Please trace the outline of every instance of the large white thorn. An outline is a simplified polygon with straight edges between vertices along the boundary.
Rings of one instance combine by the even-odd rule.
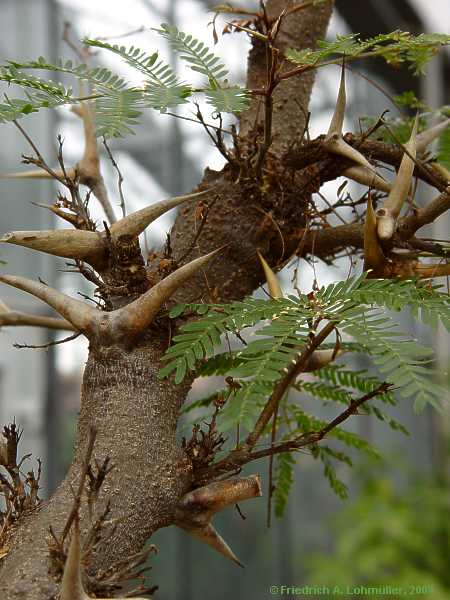
[[[175,515],[175,524],[241,567],[243,566],[228,545],[212,526],[211,521],[214,514],[234,504],[262,495],[260,478],[258,474],[243,478],[236,478],[212,483],[194,490],[183,496],[177,507]]]
[[[137,236],[141,233],[154,221],[159,217],[168,211],[184,203],[196,200],[210,193],[210,190],[203,191],[187,195],[175,197],[160,201],[133,213],[119,220],[110,227],[110,231],[113,236],[128,235]]]
[[[216,551],[239,566],[243,568],[244,566],[234,553],[230,547],[221,536],[220,536],[211,523],[208,524],[201,527],[191,527],[180,524],[179,527],[203,543],[207,544]]]
[[[5,326],[19,326],[40,327],[54,330],[77,331],[75,327],[65,319],[28,314],[17,311],[12,311],[4,312],[0,310],[0,327]]]
[[[82,301],[74,299],[44,284],[21,277],[5,275],[0,275],[0,281],[29,293],[43,301],[53,308],[62,316],[73,325],[76,330],[82,332],[88,337],[96,332],[102,319],[102,315],[108,314],[92,308]]]
[[[330,152],[349,159],[372,172],[379,177],[370,163],[361,153],[347,143],[343,138],[342,131],[345,114],[346,104],[345,73],[345,67],[343,63],[342,67],[340,84],[335,109],[331,120],[329,128],[324,140],[324,146]]]
[[[327,137],[330,137],[335,134],[342,136],[343,125],[344,121],[346,105],[345,71],[345,67],[343,63],[342,67],[341,72],[340,84],[336,103],[335,108],[330,124],[329,129],[327,133]]]
[[[5,234],[0,240],[0,242],[5,243],[13,244],[41,251],[48,254],[66,258],[86,260],[102,252],[103,246],[103,242],[101,234],[92,231],[65,229],[60,229],[56,230],[32,231],[16,231]]]
[[[385,180],[372,170],[367,169],[365,166],[358,165],[347,168],[343,173],[343,175],[365,186],[385,192],[390,192],[392,188],[391,184]]]
[[[283,292],[277,277],[264,258],[259,251],[257,253],[263,268],[268,286],[268,290],[271,297],[275,299],[283,298]]]
[[[377,216],[379,220],[378,229],[378,235],[380,239],[390,239],[393,235],[395,231],[395,224],[404,202],[408,195],[411,185],[415,165],[413,160],[416,156],[416,138],[418,123],[418,114],[414,123],[409,141],[404,145],[409,154],[405,153],[403,157],[396,177],[391,190],[381,209],[377,211]]]
[[[212,257],[222,249],[218,249],[210,253],[194,260],[179,268],[159,282],[133,302],[111,313],[112,325],[113,330],[117,336],[122,335],[127,338],[132,339],[141,333],[149,326],[164,303],[172,296],[175,291],[191,278],[210,261]]]
[[[417,135],[416,142],[416,150],[418,154],[422,153],[426,150],[427,146],[440,136],[440,135],[450,124],[450,117],[432,127],[428,129],[423,131]]]

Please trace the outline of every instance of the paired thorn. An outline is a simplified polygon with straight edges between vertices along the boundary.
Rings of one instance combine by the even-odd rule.
[[[259,475],[252,475],[245,478],[235,478],[212,483],[192,491],[185,495],[178,504],[175,515],[175,524],[203,543],[208,545],[221,554],[241,567],[244,567],[228,545],[217,532],[211,523],[214,514],[234,504],[253,498],[262,496],[261,483]]]
[[[190,279],[212,259],[222,248],[220,248],[208,254],[194,260],[181,267],[163,279],[133,302],[124,307],[110,313],[113,325],[113,329],[117,332],[123,332],[124,336],[133,338],[143,331],[149,326],[160,309],[170,298],[177,289]]]
[[[106,248],[106,232],[94,232],[82,230],[75,230],[62,229],[46,231],[19,231],[7,233],[1,238],[0,242],[15,244],[61,257],[68,258],[78,258],[89,263],[100,262]],[[208,194],[212,190],[207,190],[197,193],[166,199],[144,208],[121,219],[112,225],[109,231],[112,238],[118,238],[123,235],[137,236],[141,233],[154,221],[159,217],[170,210],[184,203],[194,201]],[[50,206],[45,207],[67,220],[71,220],[71,215],[61,214],[58,208]]]
[[[377,229],[379,238],[386,240],[391,239],[395,231],[396,222],[404,202],[409,194],[415,165],[414,160],[416,156],[416,139],[418,124],[418,114],[416,117],[409,140],[405,145],[405,147],[409,154],[405,153],[403,157],[396,177],[391,190],[381,209],[377,211],[378,224]]]
[[[347,158],[367,169],[379,177],[370,163],[363,155],[345,141],[342,133],[345,114],[346,104],[345,71],[345,64],[342,65],[340,84],[335,109],[330,124],[329,128],[324,140],[324,146],[330,152]]]
[[[137,237],[154,221],[162,215],[172,209],[182,204],[196,200],[210,193],[210,190],[202,191],[186,195],[169,198],[153,204],[135,212],[113,224],[110,228],[110,232],[112,236],[128,235]]]
[[[258,250],[257,252],[258,256],[263,268],[268,286],[269,295],[274,299],[284,298],[283,292],[277,277],[273,270],[270,267],[267,262]]]
[[[174,271],[133,302],[126,306],[111,312],[104,312],[90,306],[84,302],[70,297],[44,284],[20,277],[5,275],[0,275],[0,281],[29,293],[45,302],[53,308],[71,324],[75,330],[81,332],[89,339],[99,338],[103,344],[110,343],[130,343],[149,326],[162,306],[167,302],[174,292],[206,265],[213,256],[222,248],[196,259]]]
[[[345,64],[343,63],[342,65],[340,82],[336,104],[335,108],[326,137],[332,137],[333,135],[337,135],[342,136],[343,126],[345,116],[346,104],[346,95],[345,72]]]

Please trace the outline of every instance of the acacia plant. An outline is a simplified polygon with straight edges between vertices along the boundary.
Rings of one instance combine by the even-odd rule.
[[[229,13],[228,31],[251,38],[246,88],[229,83],[225,63],[207,46],[172,26],[162,25],[153,34],[163,36],[189,68],[204,76],[202,88],[182,81],[156,54],[85,38],[78,63],[62,60],[9,61],[0,68],[0,79],[26,92],[20,98],[8,93],[0,107],[0,119],[12,122],[27,136],[21,117],[44,108],[70,105],[84,126],[85,153],[75,166],[65,165],[62,140],[58,139],[57,167],[30,141],[34,153],[23,160],[36,168],[25,176],[49,176],[61,186],[56,201],[46,207],[72,227],[48,231],[14,231],[0,240],[68,259],[76,270],[96,286],[97,307],[67,296],[41,282],[1,273],[0,281],[36,296],[63,317],[43,318],[0,306],[1,326],[31,325],[63,330],[89,339],[89,356],[84,373],[74,458],[65,478],[48,502],[38,500],[39,474],[22,475],[17,449],[20,434],[15,425],[6,427],[0,448],[1,488],[5,501],[0,517],[0,585],[3,599],[51,600],[120,595],[121,584],[136,575],[151,549],[142,549],[155,530],[174,524],[239,564],[238,559],[212,525],[214,514],[230,505],[262,495],[259,475],[239,476],[242,467],[266,456],[270,464],[269,501],[273,496],[276,514],[282,514],[298,449],[307,447],[323,464],[333,489],[346,493],[333,471],[333,460],[348,460],[346,453],[324,444],[329,437],[349,447],[371,451],[366,441],[340,427],[358,411],[373,415],[395,428],[402,428],[376,403],[395,404],[397,393],[414,402],[418,411],[430,402],[439,410],[444,391],[432,381],[432,352],[397,327],[390,312],[410,308],[413,317],[433,326],[450,323],[448,296],[432,280],[450,272],[445,243],[420,238],[420,228],[437,220],[450,206],[449,174],[443,157],[428,150],[431,141],[444,136],[449,121],[441,111],[423,108],[397,122],[375,117],[361,133],[343,133],[346,66],[369,57],[422,72],[429,58],[450,41],[450,35],[413,35],[398,31],[363,40],[354,34],[323,42],[333,7],[331,0],[268,1],[253,12],[220,5],[216,11]],[[218,118],[213,126],[196,103],[197,118],[226,161],[221,172],[207,170],[197,188],[184,196],[153,203],[134,213],[116,218],[100,172],[99,140],[130,133],[144,108],[162,111],[203,99]],[[324,287],[317,280],[309,294],[285,295],[274,273],[292,260],[317,258],[331,264],[344,253],[361,266],[345,279]],[[343,65],[334,114],[327,132],[312,140],[308,134],[308,102],[317,69]],[[144,257],[137,237],[161,214],[178,205],[180,210],[165,246]],[[89,48],[115,53],[144,76],[141,87],[132,87],[109,70],[90,65]],[[315,195],[324,183],[343,175],[367,186],[359,199],[340,193],[324,209]],[[329,423],[307,413],[288,394],[291,388],[343,407]],[[223,374],[226,387],[183,409],[183,403],[195,377]],[[181,413],[195,408],[203,425],[194,424],[191,437],[180,444],[175,436]],[[344,366],[342,355],[365,353],[377,369],[378,376]],[[100,228],[88,213],[91,193],[103,206],[106,220]],[[418,180],[435,188],[435,199],[424,205],[414,196]],[[34,73],[72,75],[78,92]],[[269,293],[265,299],[250,298],[253,291],[267,280]],[[350,207],[354,221],[333,223]],[[223,113],[232,113],[235,124],[223,126]],[[132,593],[148,593],[145,584]]]

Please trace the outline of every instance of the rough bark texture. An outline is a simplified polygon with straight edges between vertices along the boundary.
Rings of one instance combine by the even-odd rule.
[[[287,80],[280,84],[274,95],[273,128],[273,141],[271,152],[280,157],[287,148],[302,138],[308,112],[308,105],[314,79],[314,72],[310,71],[292,79]],[[282,61],[283,51],[288,48],[304,49],[314,47],[317,39],[324,39],[332,8],[332,2],[326,2],[320,5],[293,13],[283,19],[282,26],[276,40],[276,46],[279,50],[279,56]],[[248,89],[260,89],[264,87],[267,78],[266,51],[262,42],[256,40],[249,54],[247,85]],[[261,125],[264,116],[261,97],[253,101],[251,108],[241,119],[241,134],[247,135],[255,126],[255,122]],[[290,3],[283,0],[276,0],[267,3],[267,12],[269,19],[275,19],[286,8],[291,8],[301,2],[294,2]]]
[[[160,358],[168,343],[167,329],[163,322],[148,332],[146,342],[129,352],[116,348],[91,347],[84,376],[81,408],[74,461],[65,479],[51,500],[36,514],[29,516],[15,532],[10,554],[0,564],[0,587],[2,599],[50,600],[56,594],[57,586],[48,574],[47,537],[50,524],[58,535],[63,528],[73,502],[71,487],[77,483],[90,425],[95,424],[98,430],[94,456],[100,460],[109,455],[115,467],[102,490],[102,501],[111,500],[114,517],[120,517],[114,538],[97,560],[96,569],[140,549],[148,537],[158,528],[171,524],[176,503],[191,485],[191,468],[176,441],[175,435],[179,409],[190,385],[189,380],[177,388],[170,380],[158,381],[156,376],[160,365]],[[304,212],[309,196],[296,180],[280,190],[279,185],[264,193],[251,181],[236,182],[231,172],[217,173],[207,172],[200,188],[215,184],[217,199],[209,215],[194,253],[202,254],[223,244],[229,244],[207,270],[179,291],[174,300],[195,300],[208,294],[223,300],[241,298],[251,292],[265,279],[255,253],[258,248],[273,262],[285,261],[298,243],[299,233],[304,225]],[[313,78],[310,74],[284,83],[277,92],[274,115],[274,157],[279,159],[285,150],[302,135]],[[280,46],[290,45],[300,48],[314,45],[315,40],[324,37],[332,9],[332,2],[295,13],[285,19],[278,39]],[[173,257],[178,258],[184,254],[194,236],[196,217],[194,208],[180,210],[172,235]],[[248,87],[263,88],[266,78],[264,53],[256,45],[250,53]],[[255,102],[241,121],[243,135],[247,134],[259,117],[260,109]],[[290,3],[280,0],[268,1],[269,15],[275,16]],[[86,529],[87,521],[84,516],[81,527]]]

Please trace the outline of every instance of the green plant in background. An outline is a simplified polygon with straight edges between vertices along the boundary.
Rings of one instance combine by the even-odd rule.
[[[350,586],[400,586],[407,590],[416,590],[409,595],[414,598],[425,597],[435,600],[446,600],[450,595],[450,573],[448,567],[450,560],[450,503],[447,484],[436,477],[425,477],[408,471],[404,481],[399,481],[393,474],[392,464],[367,462],[358,469],[359,493],[333,521],[330,529],[331,553],[313,554],[306,563],[307,581],[312,585],[342,586],[343,590]],[[402,598],[406,595],[390,594],[385,597]]]

